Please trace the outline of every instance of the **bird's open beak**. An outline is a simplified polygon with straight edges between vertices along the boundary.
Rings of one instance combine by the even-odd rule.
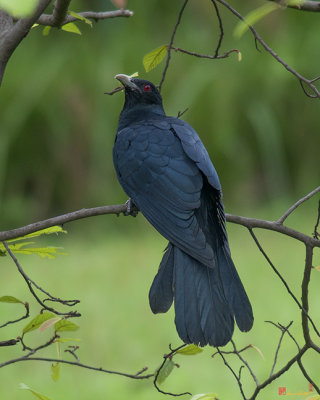
[[[124,87],[127,87],[133,90],[139,90],[139,87],[133,82],[132,81],[130,76],[123,74],[117,74],[115,77],[115,79],[119,80],[122,83]]]

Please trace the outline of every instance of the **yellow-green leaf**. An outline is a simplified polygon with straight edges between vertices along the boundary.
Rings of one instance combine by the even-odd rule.
[[[52,378],[55,382],[58,381],[60,374],[61,363],[57,362],[57,363],[51,365],[51,376]]]
[[[72,342],[71,341],[79,342],[82,340],[78,338],[58,338],[54,341],[60,343]]]
[[[265,358],[261,350],[257,347],[253,345],[250,345],[250,347],[254,349],[261,357],[262,359],[266,359]]]
[[[42,332],[52,326],[56,323],[61,320],[61,317],[53,317],[43,322],[38,328],[39,332]]]
[[[69,23],[68,23],[62,26],[61,29],[68,32],[74,33],[80,35],[81,35],[81,32],[76,24],[72,22],[71,22]]]
[[[51,26],[45,26],[42,32],[43,36],[48,36],[51,30]]]
[[[177,351],[176,354],[189,355],[194,355],[199,353],[203,351],[204,350],[194,344],[190,344],[186,346]]]
[[[164,382],[171,373],[173,369],[175,366],[174,362],[170,359],[168,357],[165,362],[158,375],[157,379],[157,383],[161,384],[162,383]]]
[[[305,399],[307,400],[320,400],[320,395],[312,395],[314,396],[310,396]]]
[[[55,317],[55,314],[51,312],[45,311],[44,312],[40,314],[31,320],[23,329],[23,334],[34,330],[38,328],[46,321],[50,319]]]
[[[19,303],[23,304],[25,303],[20,300],[12,296],[3,296],[1,297],[0,298],[0,302],[11,303]]]
[[[242,60],[242,54],[239,50],[238,52],[238,61],[241,62]]]
[[[143,58],[143,64],[146,71],[147,72],[148,72],[155,68],[164,58],[167,52],[168,46],[169,45],[163,45],[159,47],[146,54]]]
[[[57,322],[54,326],[54,328],[56,332],[67,331],[75,331],[79,329],[79,326],[72,322],[66,319],[61,319],[61,320]]]
[[[20,237],[8,240],[7,239],[7,243],[9,243],[23,240],[27,238],[31,238],[40,236],[45,234],[50,235],[48,234],[59,233],[67,233],[66,229],[65,231],[61,226],[54,226],[52,227],[51,227],[43,229],[37,231]]]
[[[245,17],[245,21],[240,21],[237,25],[234,31],[234,36],[239,39],[248,29],[248,25],[253,25],[260,20],[272,12],[281,8],[278,3],[272,2],[268,2],[259,7],[254,10],[253,10]]]
[[[2,9],[8,13],[16,17],[28,17],[32,15],[38,3],[38,0],[0,0],[0,9]]]
[[[133,73],[131,76],[130,74],[130,78],[134,78],[139,76],[139,74],[140,73],[137,72]]]
[[[25,248],[21,248],[17,250],[15,248],[11,248],[11,246],[10,245],[10,249],[15,253],[28,255],[33,254],[39,255],[42,258],[46,258],[53,259],[58,255],[67,255],[67,253],[58,251],[61,247],[56,247],[52,246],[48,247],[37,247],[39,248],[33,247]]]
[[[28,390],[29,391],[37,398],[41,400],[51,400],[46,396],[45,395],[38,393],[40,392],[37,392],[29,387],[23,383],[20,383],[20,389]]]
[[[198,394],[193,396],[190,400],[218,400],[218,398],[216,394],[214,393],[208,393],[204,394]]]
[[[92,21],[77,13],[73,11],[70,11],[69,9],[68,13],[74,17],[82,21],[83,21],[88,24],[92,27]]]

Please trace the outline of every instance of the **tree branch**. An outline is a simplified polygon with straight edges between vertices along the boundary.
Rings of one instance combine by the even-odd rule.
[[[3,75],[8,61],[14,51],[23,39],[28,33],[32,26],[40,16],[47,7],[51,0],[39,0],[38,5],[34,13],[31,17],[19,19],[10,29],[8,29],[1,33],[0,38],[0,86],[2,81]]]
[[[296,2],[298,1],[282,0],[271,0],[280,5],[285,7],[290,8],[301,11],[320,12],[320,2],[318,1],[308,1],[310,0]]]
[[[274,58],[285,68],[299,80],[303,89],[305,94],[309,97],[316,98],[320,98],[320,92],[314,84],[318,80],[320,79],[320,76],[313,79],[308,79],[303,76],[296,71],[291,67],[283,60],[282,60],[274,50],[268,46],[253,27],[253,26],[246,23],[245,18],[236,10],[231,6],[224,0],[216,0],[224,6],[233,14],[239,19],[247,24],[255,39],[255,41],[260,43],[265,50]],[[313,94],[308,94],[304,88],[303,84],[306,84],[311,90]]]
[[[309,199],[317,193],[320,192],[320,186],[299,200],[294,204],[279,218],[277,222],[280,224],[284,224],[283,223],[288,216],[297,208],[303,203]]]
[[[164,82],[169,65],[171,57],[171,50],[178,27],[181,21],[182,15],[188,2],[188,0],[184,0],[183,4],[178,15],[178,17],[171,35],[170,41],[168,46],[166,63],[162,74],[162,77],[158,86],[160,92]]]
[[[53,15],[52,13],[53,19],[53,26],[60,27],[63,23],[66,17],[71,0],[56,0],[54,4]]]
[[[100,12],[87,11],[78,13],[81,16],[85,18],[92,19],[96,21],[104,19],[112,18],[125,17],[130,17],[134,15],[134,12],[129,10],[120,9],[120,10]],[[36,22],[41,25],[52,26],[52,27],[56,26],[54,20],[54,16],[51,14],[42,14]],[[78,21],[80,20],[71,15],[66,15],[60,25],[61,26],[74,21]]]

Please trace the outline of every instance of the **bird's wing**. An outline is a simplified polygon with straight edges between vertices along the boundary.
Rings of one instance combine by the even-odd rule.
[[[170,129],[170,124],[165,120],[134,124],[118,132],[114,148],[114,161],[119,180],[126,192],[148,220],[164,237],[190,255],[208,266],[213,266],[213,251],[198,223],[194,211],[200,207],[200,196],[203,183],[202,176],[196,164],[188,156],[182,147],[180,139]]]
[[[183,149],[190,159],[194,161],[203,174],[206,176],[209,183],[213,188],[220,192],[220,196],[222,195],[221,186],[218,175],[211,161],[207,151],[198,135],[194,129],[190,125],[183,121],[179,119],[175,118],[171,118],[171,127],[179,138],[181,142]]]

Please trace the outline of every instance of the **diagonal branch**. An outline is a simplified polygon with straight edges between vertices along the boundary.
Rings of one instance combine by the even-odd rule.
[[[170,41],[168,46],[166,63],[163,72],[162,77],[159,84],[159,91],[161,91],[162,86],[164,82],[168,68],[170,63],[171,55],[171,51],[174,40],[179,24],[180,24],[183,13],[188,2],[188,0],[184,0],[183,4],[178,15],[178,18],[175,24],[173,31],[171,35]]]
[[[278,55],[273,49],[268,46],[253,27],[251,24],[247,24],[254,37],[256,42],[259,42],[266,51],[274,58],[285,68],[298,79],[301,84],[305,94],[309,97],[316,98],[320,98],[320,92],[314,84],[320,77],[320,76],[313,79],[308,79],[303,76],[291,67],[283,60]],[[236,10],[224,0],[216,0],[224,6],[233,14],[242,21],[246,23],[245,18]],[[313,94],[308,94],[304,88],[303,84],[309,87]]]

